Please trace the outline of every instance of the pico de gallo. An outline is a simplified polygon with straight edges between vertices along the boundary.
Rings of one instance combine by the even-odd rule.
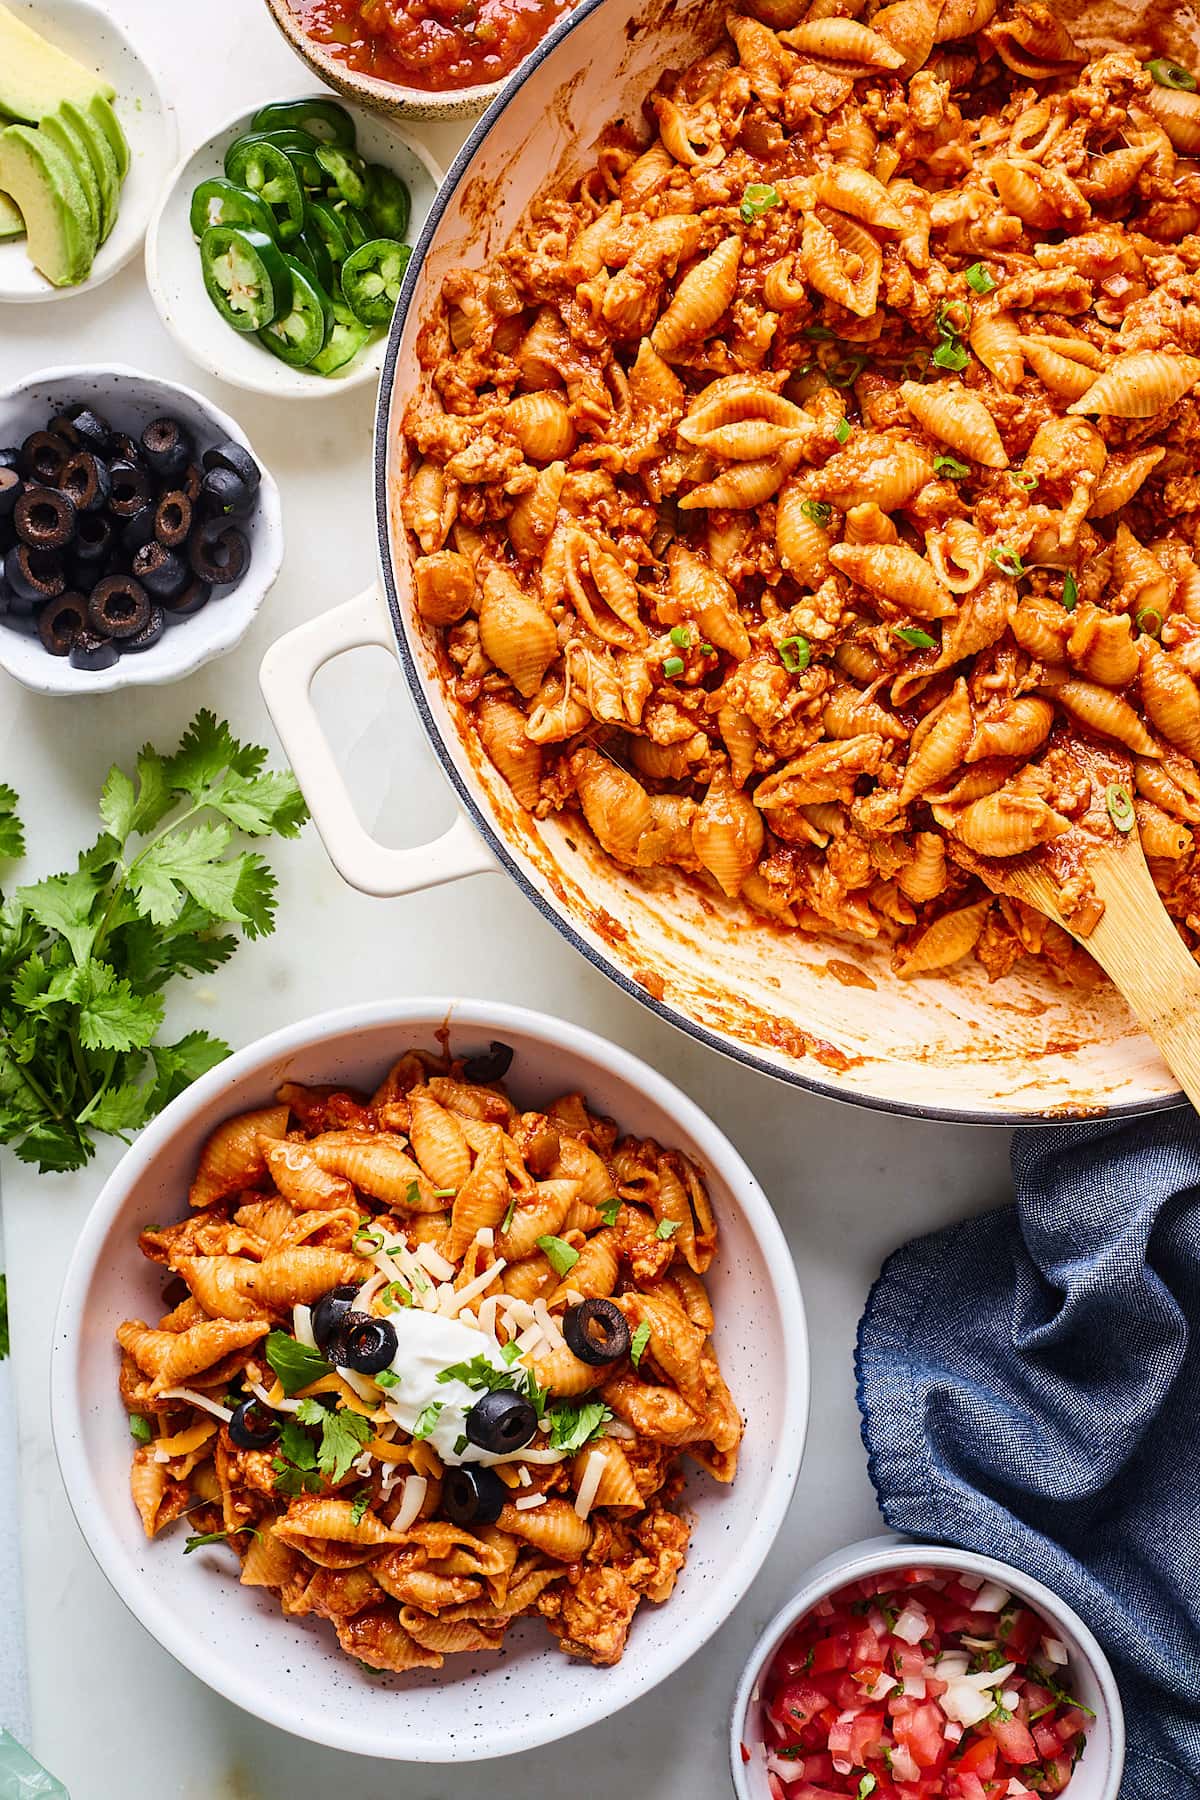
[[[794,1627],[771,1663],[762,1691],[768,1785],[775,1800],[1008,1800],[1009,1796],[1062,1794],[1069,1783],[1094,1716],[1071,1692],[1067,1650],[1039,1616],[997,1583],[923,1567],[864,1578],[824,1599]]]

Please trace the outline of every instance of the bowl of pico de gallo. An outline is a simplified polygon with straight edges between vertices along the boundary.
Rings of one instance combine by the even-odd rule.
[[[1067,1794],[1070,1800],[1117,1800],[1124,1764],[1125,1722],[1112,1669],[1092,1632],[1074,1611],[1042,1584],[1001,1562],[959,1549],[883,1537],[835,1553],[809,1572],[799,1591],[768,1625],[751,1656],[734,1701],[730,1763],[738,1800],[1014,1800],[1018,1797]]]

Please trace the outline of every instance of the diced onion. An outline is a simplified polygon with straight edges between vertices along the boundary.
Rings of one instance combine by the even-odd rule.
[[[1069,1661],[1069,1654],[1065,1645],[1059,1640],[1051,1636],[1044,1636],[1042,1640],[1042,1647],[1047,1661],[1058,1666],[1066,1666]]]
[[[905,1677],[903,1683],[903,1693],[907,1696],[919,1700],[925,1699],[927,1695],[927,1685],[926,1678],[922,1675],[911,1675]]]
[[[1014,1688],[1005,1688],[1001,1694],[1001,1704],[1008,1712],[1015,1712],[1019,1704],[1021,1694]]]
[[[801,1761],[795,1758],[784,1759],[768,1753],[766,1760],[766,1769],[784,1783],[796,1782],[802,1778],[803,1771]]]
[[[531,1486],[531,1477],[527,1468],[523,1464],[518,1466],[517,1471],[519,1484],[524,1487]]]
[[[972,1592],[977,1592],[983,1588],[986,1581],[985,1577],[962,1573],[957,1578],[960,1586]]]
[[[886,1621],[879,1607],[872,1606],[867,1615],[867,1623],[877,1639],[883,1640],[889,1635]]]
[[[177,1399],[189,1402],[225,1422],[233,1418],[233,1410],[186,1386],[164,1389],[157,1398],[162,1399]]]
[[[921,1771],[907,1746],[898,1744],[891,1750],[891,1774],[898,1782],[918,1782],[921,1777]]]
[[[494,1228],[485,1226],[477,1229],[475,1236],[475,1241],[481,1248],[493,1248],[495,1240]]]
[[[957,1677],[967,1675],[970,1658],[964,1653],[956,1651],[947,1651],[937,1658],[934,1667],[938,1679],[949,1681]]]
[[[952,1745],[960,1742],[965,1733],[965,1728],[958,1721],[948,1720],[944,1728],[943,1735],[944,1739]]]
[[[982,1612],[1000,1613],[1011,1599],[1011,1591],[994,1582],[986,1582],[977,1593],[972,1610]]]
[[[911,1645],[916,1645],[926,1636],[929,1629],[928,1617],[923,1610],[907,1602],[892,1629],[892,1634]]]
[[[390,1529],[396,1532],[407,1531],[414,1523],[419,1515],[426,1496],[427,1484],[426,1478],[418,1475],[410,1475],[406,1478],[400,1507]]]
[[[293,1308],[293,1331],[297,1341],[307,1348],[318,1349],[311,1323],[311,1309],[308,1305],[297,1303]]]
[[[883,1671],[866,1694],[866,1698],[873,1702],[879,1702],[886,1698],[888,1694],[900,1685],[895,1678]],[[909,1680],[904,1682],[904,1692],[909,1692]],[[924,1683],[921,1682],[921,1698],[924,1694]]]

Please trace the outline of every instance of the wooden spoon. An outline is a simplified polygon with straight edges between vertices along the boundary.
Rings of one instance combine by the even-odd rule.
[[[1155,887],[1144,857],[1130,798],[1133,784],[1127,773],[1124,781],[1095,786],[1087,834],[1078,829],[1020,857],[998,859],[966,855],[955,845],[956,858],[975,871],[994,891],[1015,897],[1059,925],[1099,963],[1152,1039],[1193,1105],[1200,1111],[1200,968],[1185,946]],[[1063,908],[1065,878],[1074,890],[1079,874],[1085,875],[1103,911],[1096,919],[1096,906]],[[1109,804],[1115,786],[1123,798]]]

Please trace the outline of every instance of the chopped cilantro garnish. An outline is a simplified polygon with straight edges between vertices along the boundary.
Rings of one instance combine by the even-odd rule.
[[[655,1238],[660,1241],[668,1241],[680,1228],[682,1221],[673,1221],[666,1219],[661,1219],[658,1224],[655,1231]]]
[[[585,1401],[578,1403],[563,1401],[550,1410],[551,1429],[549,1436],[549,1447],[567,1452],[577,1451],[593,1438],[601,1433],[603,1427],[614,1415],[601,1401]]]
[[[928,632],[918,627],[907,627],[893,626],[894,634],[912,648],[927,649],[932,649],[936,647],[936,641]]]
[[[198,1548],[226,1541],[238,1535],[249,1535],[255,1539],[261,1539],[261,1533],[256,1529],[248,1525],[227,1530],[218,1530],[206,1533],[189,1535],[185,1540],[184,1555],[190,1554]]]
[[[615,1196],[600,1203],[597,1210],[605,1226],[610,1227],[615,1226],[623,1202]]]
[[[565,1277],[569,1271],[579,1259],[579,1252],[561,1238],[551,1235],[538,1236],[536,1244],[544,1252],[556,1273],[561,1277]]]
[[[369,1488],[363,1488],[355,1497],[351,1505],[351,1521],[354,1526],[360,1525],[370,1503],[371,1493]]]
[[[1078,588],[1076,579],[1073,574],[1067,573],[1064,579],[1062,595],[1062,604],[1067,612],[1072,612],[1076,607],[1078,596]]]
[[[386,1368],[377,1373],[374,1377],[377,1384],[385,1390],[390,1390],[399,1385],[401,1377],[394,1369]]]
[[[436,1401],[428,1404],[420,1413],[415,1422],[412,1433],[414,1440],[426,1439],[436,1427],[445,1403]]]
[[[648,1322],[642,1321],[636,1328],[631,1337],[630,1355],[632,1364],[635,1368],[639,1367],[643,1355],[649,1342],[651,1332],[651,1328]]]
[[[265,1345],[266,1359],[282,1384],[286,1396],[292,1396],[300,1389],[332,1372],[331,1366],[318,1350],[306,1346],[286,1332],[275,1330],[268,1335]]]

